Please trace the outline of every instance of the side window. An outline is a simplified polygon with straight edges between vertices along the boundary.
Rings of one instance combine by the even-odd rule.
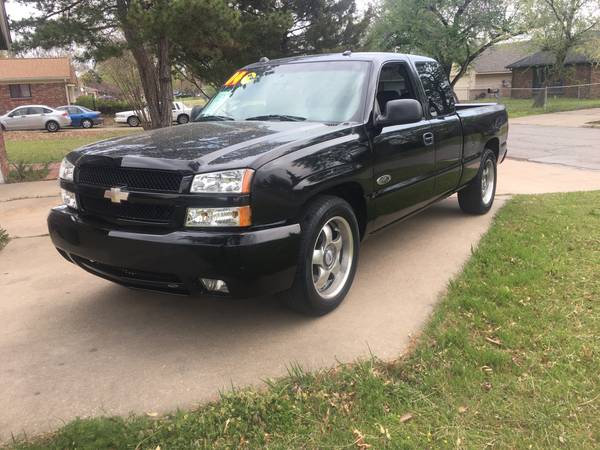
[[[69,107],[68,109],[68,113],[72,115],[77,114],[81,114],[82,112],[79,108],[75,107]]]
[[[26,114],[29,115],[42,114],[43,112],[43,108],[39,107],[28,107],[27,110]]]
[[[417,71],[430,102],[432,115],[445,115],[455,113],[455,102],[451,86],[440,64],[436,62],[421,62],[416,64]]]
[[[10,115],[10,117],[17,117],[22,116],[26,114],[27,108],[21,108],[14,110]]]
[[[54,112],[52,110],[47,108],[44,108],[42,109],[43,113],[50,113]]]
[[[378,83],[378,87],[376,96],[377,104],[381,113],[385,115],[387,103],[392,100],[403,99],[417,99],[408,77],[405,65],[401,63],[387,63],[382,67]]]

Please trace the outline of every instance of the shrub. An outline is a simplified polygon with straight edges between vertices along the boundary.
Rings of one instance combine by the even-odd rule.
[[[78,97],[75,104],[94,110],[100,111],[103,115],[113,115],[118,112],[134,109],[133,107],[126,102],[121,100],[117,100],[97,98],[96,99],[92,96],[87,95]]]
[[[4,229],[0,228],[0,249],[1,249],[8,243],[9,237],[8,233]]]
[[[22,161],[19,161],[15,163],[10,163],[11,169],[9,173],[8,180],[9,183],[30,181],[36,181],[43,180],[49,175],[49,163],[37,164],[29,164]]]

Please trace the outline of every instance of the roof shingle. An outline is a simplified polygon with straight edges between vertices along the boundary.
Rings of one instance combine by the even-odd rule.
[[[62,80],[71,82],[75,82],[75,76],[71,66],[70,59],[66,57],[60,57],[58,58],[12,58],[0,59],[0,82],[23,81],[57,81]]]
[[[476,73],[492,73],[509,72],[507,66],[531,53],[533,45],[529,42],[514,42],[495,45],[489,48],[485,51],[474,61],[473,65]]]

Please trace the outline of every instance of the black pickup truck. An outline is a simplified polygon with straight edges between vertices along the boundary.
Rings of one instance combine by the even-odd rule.
[[[69,153],[61,165],[60,184],[64,205],[52,209],[47,220],[51,237],[61,255],[90,273],[130,287],[174,293],[246,297],[277,293],[292,307],[307,314],[320,315],[331,311],[345,298],[355,275],[361,240],[458,191],[458,205],[469,214],[485,214],[494,203],[498,164],[506,156],[508,124],[505,108],[494,104],[456,104],[449,82],[437,61],[425,57],[389,53],[348,53],[298,57],[270,61],[265,58],[236,72],[190,124],[98,142]]]

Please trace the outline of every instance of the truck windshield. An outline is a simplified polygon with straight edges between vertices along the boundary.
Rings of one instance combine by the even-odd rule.
[[[364,93],[369,67],[368,62],[356,61],[335,61],[330,62],[292,63],[277,65],[266,65],[236,72],[194,120],[198,121],[221,120],[245,120],[312,121],[335,123],[357,121],[363,109]]]

